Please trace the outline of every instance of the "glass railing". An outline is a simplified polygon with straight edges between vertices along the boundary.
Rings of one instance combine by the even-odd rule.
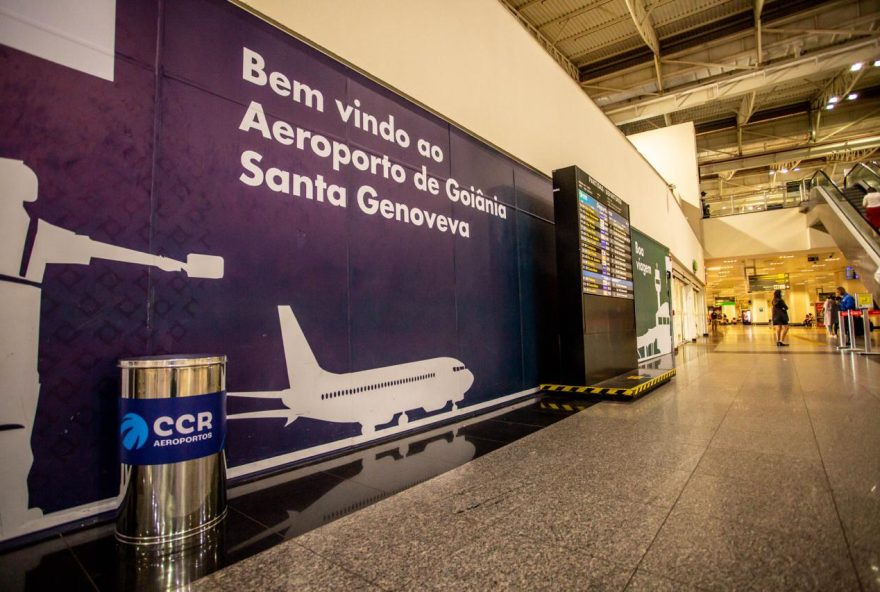
[[[861,164],[866,167],[872,171],[880,177],[880,164],[879,164],[875,162],[866,162]]]
[[[844,180],[844,186],[848,188],[858,186],[867,191],[880,191],[880,170],[873,164],[865,164],[859,163],[849,172]]]
[[[796,190],[793,185],[789,187],[783,187],[777,190],[745,195],[738,195],[707,203],[703,213],[703,218],[710,218],[766,211],[793,207],[797,207],[808,195],[808,187],[799,183]]]

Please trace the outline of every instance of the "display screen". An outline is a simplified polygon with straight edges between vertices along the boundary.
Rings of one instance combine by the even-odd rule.
[[[630,230],[626,205],[615,196],[597,186],[578,180],[578,201],[579,235],[583,293],[597,295],[634,299]]]

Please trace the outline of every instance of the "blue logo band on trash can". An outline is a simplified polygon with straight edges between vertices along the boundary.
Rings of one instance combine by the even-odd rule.
[[[225,391],[219,391],[214,393],[185,397],[153,399],[120,398],[119,417],[120,454],[122,463],[132,465],[148,465],[172,463],[200,458],[220,452],[224,448],[226,434]]]

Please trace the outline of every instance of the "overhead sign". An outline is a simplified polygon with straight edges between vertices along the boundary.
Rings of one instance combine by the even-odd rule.
[[[753,275],[748,276],[749,292],[767,292],[779,289],[784,290],[790,289],[789,274],[785,273],[775,274]]]

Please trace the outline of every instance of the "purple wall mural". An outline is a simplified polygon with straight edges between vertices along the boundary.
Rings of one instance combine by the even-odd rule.
[[[220,353],[228,355],[228,461],[233,477],[260,471],[440,421],[517,397],[556,375],[555,254],[550,180],[529,170],[439,118],[232,5],[219,0],[137,1],[117,5],[114,81],[106,81],[7,47],[0,47],[0,160],[21,184],[1,183],[5,209],[25,215],[16,260],[1,271],[3,318],[16,318],[22,336],[39,331],[35,355],[39,385],[34,412],[0,418],[0,444],[31,447],[33,460],[0,459],[0,474],[23,485],[0,504],[4,539],[91,512],[119,491],[116,412],[120,356],[172,353]],[[58,245],[63,231],[89,238],[89,257],[49,256],[41,278],[32,270],[35,245]],[[222,260],[222,274],[200,272],[192,254]],[[29,400],[13,366],[3,366],[4,384]],[[26,291],[34,304],[30,313],[15,309],[13,291]],[[19,355],[21,338],[0,338],[5,353]],[[37,200],[27,198],[19,186],[36,187]]]

